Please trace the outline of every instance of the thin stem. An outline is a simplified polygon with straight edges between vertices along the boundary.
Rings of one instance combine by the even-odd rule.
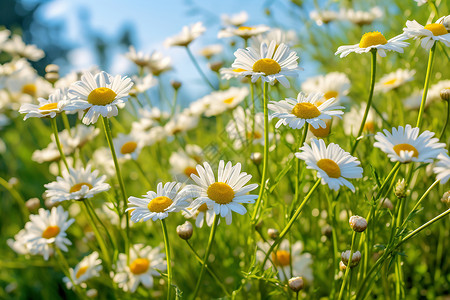
[[[71,136],[70,125],[68,118],[65,112],[63,112],[65,111],[61,112],[61,115],[65,129],[68,131],[69,136]]]
[[[201,69],[198,63],[192,53],[189,47],[190,46],[186,46],[185,48],[189,56],[195,67],[201,76],[208,85],[214,90],[216,90],[216,89],[208,79]]]
[[[167,264],[168,287],[167,299],[169,300],[171,297],[170,298],[171,293],[172,275],[171,256],[171,252],[167,230],[166,226],[165,219],[161,219],[162,230],[163,230],[165,248]]]
[[[289,212],[289,216],[293,215],[292,214],[293,209],[297,203],[300,197],[300,186],[302,174],[300,171],[301,169],[301,164],[302,160],[298,159],[297,160],[295,173],[296,171],[296,179],[295,186],[294,199],[292,203],[292,206]],[[306,123],[305,122],[301,139],[298,139],[297,149],[303,146],[304,142],[305,142],[308,130],[308,124]]]
[[[178,94],[178,89],[174,89],[173,101],[171,109],[171,116],[175,115],[174,114],[177,103],[178,97],[177,98]]]
[[[210,234],[203,261],[200,273],[192,298],[194,300],[196,297],[198,293],[200,286],[201,282],[202,282],[206,264],[211,250],[212,243],[214,239],[215,234],[219,219],[219,215],[216,214],[214,218],[213,224],[211,228]]]
[[[105,133],[110,149],[113,159],[117,177],[120,185],[122,198],[123,202],[123,209],[125,210],[127,203],[127,198],[124,184],[120,169],[113,142],[111,130],[108,119],[107,117],[102,117]],[[126,222],[126,233],[125,246],[125,250],[127,257],[127,264],[129,264],[129,214],[125,212]]]
[[[422,123],[423,114],[425,107],[428,90],[430,82],[431,73],[432,71],[432,67],[434,60],[436,45],[436,41],[435,43],[431,49],[430,48],[427,70],[424,87],[419,113],[416,125],[416,127],[420,127]]]
[[[23,219],[24,223],[25,223],[29,216],[29,212],[26,207],[26,203],[24,199],[14,188],[10,183],[1,177],[0,178],[0,186],[3,186],[11,195],[17,202],[22,212],[24,220]]]
[[[150,181],[144,171],[142,167],[136,160],[132,159],[137,168],[147,184],[150,189],[152,185]]]
[[[58,130],[55,118],[50,118],[54,135],[56,144],[58,149],[60,153],[60,155],[64,163],[67,170],[69,170],[69,167],[64,153],[59,139]]]
[[[72,284],[72,285],[76,292],[82,299],[86,299],[86,298],[83,292],[80,288],[74,281],[72,277],[69,272],[70,267],[69,266],[66,259],[61,251],[58,246],[54,245],[53,249],[54,248],[56,252],[59,259],[58,259],[61,269],[66,277],[69,279]]]
[[[442,141],[445,135],[447,126],[448,126],[449,121],[450,117],[450,102],[448,101],[444,101],[447,105],[447,111],[446,120],[441,132],[439,136],[439,139]]]
[[[353,231],[351,246],[351,248],[349,258],[344,276],[340,291],[338,298],[338,300],[341,300],[343,296],[346,285],[347,279],[350,272],[351,267],[352,263],[352,258],[354,251],[354,247],[356,239],[356,231]]]
[[[268,82],[264,82],[264,90],[263,94],[264,94],[263,98],[264,104],[263,102],[264,110],[264,143],[263,166],[263,170],[258,198],[251,218],[252,223],[255,225],[258,212],[264,195],[265,189],[265,184],[267,173],[268,162],[269,150],[269,131],[268,108]]]
[[[371,63],[371,73],[370,88],[368,101],[366,107],[357,136],[355,142],[352,147],[351,152],[351,156],[354,153],[360,140],[360,137],[364,129],[368,114],[371,107],[373,97],[375,81],[376,73],[376,57],[377,53],[376,49],[372,49],[371,52],[372,56]]]

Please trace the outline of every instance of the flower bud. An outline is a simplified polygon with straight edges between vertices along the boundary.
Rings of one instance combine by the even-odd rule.
[[[178,90],[182,85],[183,84],[179,81],[173,80],[171,82],[172,87],[176,90]]]
[[[213,62],[208,64],[210,69],[214,72],[219,72],[219,71],[222,67],[223,66],[223,62],[219,61],[215,62]]]
[[[339,264],[339,267],[340,271],[345,271],[346,270],[346,266],[342,260],[341,260]]]
[[[349,224],[352,229],[357,232],[363,232],[367,227],[367,223],[366,219],[360,216],[358,216],[354,215],[356,216],[351,216],[349,220]]]
[[[391,199],[385,198],[386,199],[382,200],[382,207],[387,208],[390,210],[392,210],[394,208],[393,203],[389,200]]]
[[[350,264],[351,269],[352,268],[358,265],[361,259],[361,253],[358,251],[357,251],[352,254],[352,260]],[[351,249],[346,251],[342,252],[341,257],[342,262],[347,266],[349,261]]]
[[[59,74],[57,73],[46,73],[45,76],[45,78],[48,82],[53,83],[54,83],[59,80]]]
[[[192,237],[193,233],[193,227],[191,223],[187,221],[184,224],[177,226],[176,230],[179,237],[185,240],[189,240]]]
[[[90,289],[86,291],[86,296],[89,298],[96,298],[98,295],[98,291],[95,289]]]
[[[269,228],[267,232],[268,236],[272,239],[274,240],[278,238],[279,236],[279,232],[278,230],[273,228]]]
[[[440,91],[440,96],[443,101],[447,101],[448,102],[450,98],[450,88],[445,88]]]
[[[450,205],[450,189],[449,191],[445,192],[442,197],[441,200],[444,203],[448,205]]]
[[[407,191],[407,187],[405,179],[403,178],[404,179],[399,179],[394,189],[394,194],[400,199],[404,198],[410,193]]]
[[[16,177],[11,177],[8,182],[12,187],[13,187],[17,185],[18,185],[19,181]]]
[[[290,279],[289,278],[288,284],[290,289],[295,292],[299,292],[302,288],[303,290],[304,282],[302,277],[294,277]]]
[[[38,209],[40,206],[40,200],[37,198],[30,198],[30,199],[26,201],[25,205],[29,211],[32,211]]]
[[[263,156],[260,152],[253,152],[255,153],[251,153],[250,157],[253,162],[258,165],[262,162]]]
[[[55,64],[50,64],[45,67],[45,72],[48,73],[59,73],[59,66]]]

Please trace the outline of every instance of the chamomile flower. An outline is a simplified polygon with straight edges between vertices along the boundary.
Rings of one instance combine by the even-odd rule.
[[[235,28],[237,27],[228,27],[219,31],[217,38],[225,38],[229,37],[238,36],[244,39],[248,39],[252,37],[263,33],[268,31],[270,29],[268,26],[264,25],[257,25],[253,26],[242,26]]]
[[[323,101],[332,98],[336,98],[338,103],[343,103],[348,101],[347,95],[348,95],[350,88],[350,81],[347,75],[343,73],[337,72],[332,72],[325,75],[321,75],[309,78],[301,85],[301,89],[306,93],[314,93],[318,92],[323,93]]]
[[[262,43],[259,52],[255,49],[251,47],[244,49],[238,49],[234,54],[236,58],[232,66],[239,77],[251,76],[251,81],[256,82],[260,77],[263,82],[269,82],[272,86],[277,81],[281,83],[284,87],[289,88],[290,84],[286,76],[298,76],[298,71],[302,69],[298,65],[298,57],[295,51],[291,51],[285,44],[280,44],[277,48],[276,41],[272,41],[269,45]]]
[[[201,21],[196,23],[189,26],[185,26],[182,28],[182,32],[175,36],[166,39],[164,43],[165,47],[178,46],[187,46],[194,40],[203,34],[206,30]]]
[[[378,54],[382,57],[386,57],[386,51],[395,51],[400,53],[404,52],[403,48],[409,45],[409,43],[402,41],[408,38],[408,37],[402,34],[395,37],[389,40],[388,40],[379,32],[375,31],[373,32],[369,32],[364,34],[361,39],[359,44],[352,45],[346,46],[340,46],[336,51],[335,55],[340,54],[341,58],[346,56],[351,53],[354,52],[358,54],[366,53],[372,50],[372,49],[376,49]]]
[[[124,55],[139,67],[144,67],[149,63],[150,59],[150,54],[145,53],[140,51],[136,51],[136,50],[133,45],[129,47],[129,52]]]
[[[223,50],[223,46],[220,44],[211,44],[213,45],[209,45],[202,48],[198,53],[208,59],[212,58],[215,55],[220,54]]]
[[[62,112],[64,108],[68,101],[67,94],[67,90],[56,89],[52,94],[50,94],[48,99],[38,98],[39,103],[38,105],[29,103],[22,104],[18,112],[25,115],[24,120],[25,120],[31,117],[36,117],[40,118],[45,117],[54,118],[58,114]]]
[[[210,228],[213,224],[215,215],[213,206],[209,207],[208,207],[206,203],[200,205],[197,209],[193,209],[189,207],[184,211],[181,213],[187,218],[194,218],[196,227],[201,228],[202,228],[205,223]]]
[[[395,89],[412,80],[413,80],[414,74],[415,74],[415,70],[414,70],[397,69],[397,70],[386,75],[381,78],[375,85],[375,90],[378,91],[387,92],[391,90]]]
[[[167,135],[171,136],[174,135],[186,132],[198,126],[199,117],[195,114],[191,114],[189,110],[184,110],[183,112],[177,115],[173,116],[173,117],[170,121],[165,124],[164,129]]]
[[[7,240],[7,244],[12,250],[18,254],[22,255],[26,255],[29,254],[29,251],[26,238],[27,232],[24,228],[15,235],[13,239],[9,239]]]
[[[170,157],[169,160],[171,167],[171,172],[174,177],[179,181],[185,181],[189,179],[192,173],[198,175],[196,168],[198,162],[188,155],[184,149],[180,149],[176,152],[173,152]]]
[[[344,130],[345,134],[350,135],[357,136],[359,129],[366,107],[366,103],[362,103],[360,107],[353,107],[349,112],[344,115]],[[381,127],[382,123],[380,118],[376,115],[374,110],[370,107],[368,114],[363,130],[363,133],[375,134],[377,129]]]
[[[151,88],[157,85],[158,82],[157,79],[150,73],[142,77],[134,76],[132,76],[132,80],[134,84],[129,93],[132,96],[136,96],[145,92]]]
[[[296,129],[301,129],[306,123],[311,124],[312,128],[318,129],[319,127],[326,128],[325,120],[332,119],[332,116],[337,116],[339,117],[344,113],[341,111],[344,107],[336,105],[336,98],[331,98],[323,102],[322,103],[323,94],[319,93],[309,94],[307,97],[304,93],[299,93],[297,99],[289,98],[279,101],[270,101],[268,108],[275,112],[269,117],[274,118],[279,118],[279,120],[276,124],[276,129],[282,125],[287,125],[291,128]]]
[[[152,288],[154,281],[153,277],[160,277],[160,271],[165,271],[167,267],[167,263],[165,260],[165,254],[161,252],[160,248],[158,247],[153,248],[149,246],[145,246],[142,244],[135,244],[130,251],[130,264],[127,264],[127,255],[122,253],[119,254],[119,258],[117,262],[116,272],[113,278],[113,281],[126,292],[134,293],[137,289],[140,283],[147,289]]]
[[[165,72],[172,70],[172,61],[170,57],[164,56],[164,54],[158,51],[153,51],[150,56],[150,60],[148,61],[147,66],[150,70],[151,72],[154,76],[158,76]]]
[[[173,182],[169,182],[164,185],[161,181],[157,186],[157,192],[150,191],[145,195],[142,196],[145,198],[129,197],[128,200],[128,207],[126,211],[131,211],[131,219],[133,222],[146,221],[150,219],[154,221],[167,218],[170,212],[177,212],[188,206],[189,204],[186,199],[179,191],[181,187],[181,183]]]
[[[110,189],[110,184],[105,183],[106,177],[105,175],[99,177],[98,174],[99,174],[98,170],[91,171],[91,167],[89,164],[86,168],[74,169],[69,167],[69,171],[65,170],[62,171],[62,177],[57,176],[57,181],[43,185],[47,188],[45,194],[52,203],[68,200],[81,200],[90,198],[99,193],[106,191]]]
[[[419,127],[412,128],[409,124],[404,127],[400,126],[397,128],[392,128],[392,134],[386,129],[383,130],[384,134],[382,132],[378,132],[375,136],[376,141],[373,146],[378,148],[387,154],[391,161],[398,161],[403,163],[416,162],[431,163],[436,158],[438,154],[442,152],[445,145],[444,143],[439,143],[439,138],[431,138],[436,134],[427,130],[419,135]]]
[[[102,261],[99,257],[98,252],[94,252],[89,255],[84,257],[75,267],[69,269],[69,274],[75,285],[80,285],[82,288],[86,288],[87,286],[85,282],[90,279],[95,277],[99,277],[101,273],[99,273],[102,269],[102,264],[101,266]],[[65,282],[68,289],[73,289],[73,285],[71,280],[68,277],[64,277],[63,280]]]
[[[30,221],[25,225],[26,233],[25,238],[27,242],[27,246],[31,254],[38,254],[43,256],[46,261],[49,257],[53,250],[52,247],[53,245],[66,252],[68,251],[67,245],[71,245],[72,243],[67,237],[66,231],[75,220],[73,219],[68,219],[69,215],[61,206],[53,207],[51,211],[40,208],[37,215],[30,215]]]
[[[298,40],[296,32],[292,30],[286,31],[279,28],[274,28],[262,34],[252,37],[250,41],[250,45],[255,49],[260,49],[262,43],[270,44],[271,41],[275,41],[277,46],[284,43],[291,48]]]
[[[39,49],[34,45],[28,45],[23,42],[22,38],[18,35],[13,35],[11,39],[5,42],[3,46],[3,51],[7,52],[12,55],[21,57],[26,58],[32,61],[37,61],[45,56],[44,50]]]
[[[322,139],[319,140],[313,139],[310,146],[305,143],[305,145],[299,149],[303,151],[295,153],[296,157],[305,161],[308,169],[313,169],[317,171],[317,176],[322,179],[322,184],[326,184],[333,190],[339,190],[340,186],[346,186],[354,192],[355,189],[352,183],[347,180],[348,179],[362,178],[363,169],[359,167],[360,163],[357,158],[344,151],[338,144],[330,143],[327,147]]]
[[[356,11],[352,9],[346,10],[343,11],[344,16],[343,18],[359,26],[368,25],[372,24],[374,20],[381,18],[383,14],[382,10],[378,7],[374,7],[367,11]]]
[[[231,140],[235,140],[233,145],[235,149],[240,149],[244,143],[248,143],[251,139],[254,144],[264,145],[264,117],[263,113],[259,112],[252,116],[250,109],[245,110],[241,107],[237,107],[233,112],[233,119],[229,121],[226,127],[226,130]],[[273,139],[273,133],[269,133],[269,140]]]
[[[108,117],[116,116],[118,112],[117,106],[123,104],[127,101],[128,94],[133,84],[130,78],[118,76],[113,77],[107,73],[103,71],[94,75],[89,72],[84,73],[80,80],[71,85],[69,92],[70,102],[65,108],[66,110],[73,111],[88,110],[83,118],[83,123],[88,125],[97,121],[99,116]]]
[[[124,133],[119,133],[117,137],[113,139],[114,148],[116,149],[117,158],[120,159],[128,160],[130,159],[137,160],[141,150],[144,145],[142,140],[131,134],[127,135],[123,134]]]
[[[316,10],[309,12],[309,15],[310,19],[314,20],[317,25],[320,26],[327,24],[333,21],[338,20],[341,18],[339,13],[335,11],[330,10],[314,11]]]
[[[444,25],[439,23],[433,23],[423,26],[416,21],[415,20],[411,21],[408,20],[406,23],[407,28],[403,28],[404,33],[408,38],[421,39],[421,46],[427,50],[431,49],[436,41],[442,42],[445,46],[450,47],[450,35]]]
[[[219,164],[217,182],[210,165],[206,162],[202,165],[197,165],[196,169],[199,175],[192,174],[191,178],[195,181],[197,185],[189,185],[183,189],[184,193],[190,197],[195,198],[189,207],[195,210],[205,203],[210,208],[214,208],[214,214],[225,217],[227,226],[232,223],[232,211],[242,215],[247,212],[246,208],[241,203],[254,203],[258,195],[248,195],[249,192],[257,188],[259,184],[250,184],[245,186],[252,176],[244,172],[241,173],[241,164],[237,163],[234,167],[230,161],[226,165],[222,159]]]
[[[218,115],[228,110],[232,110],[244,100],[247,96],[249,92],[246,87],[239,88],[235,87],[232,87],[227,90],[221,91],[215,91],[199,100],[200,101],[204,101],[208,104],[204,111],[204,115],[208,117]]]
[[[445,184],[449,181],[450,177],[450,158],[448,154],[444,152],[441,152],[437,157],[438,160],[435,167],[434,166],[433,171],[436,175],[436,180],[440,180],[440,184]]]
[[[230,15],[224,14],[221,15],[221,19],[224,24],[230,26],[234,26],[238,27],[244,24],[248,19],[248,13],[245,11],[241,11],[241,12],[234,14]]]

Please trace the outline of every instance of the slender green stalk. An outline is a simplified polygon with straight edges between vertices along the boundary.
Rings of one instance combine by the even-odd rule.
[[[216,89],[209,80],[203,72],[200,67],[194,56],[191,51],[188,45],[185,48],[189,56],[195,67],[201,76],[208,85],[214,90],[216,90]]]
[[[70,124],[67,116],[65,112],[63,112],[65,111],[61,112],[61,115],[65,129],[68,131],[69,136],[71,136]]]
[[[98,222],[104,230],[107,235],[110,242],[114,249],[117,249],[117,244],[115,238],[113,238],[114,236],[110,234],[110,233],[104,222],[100,219],[95,211],[95,210],[90,201],[83,201],[86,203],[88,210],[88,212],[90,212],[94,219],[94,221]]]
[[[310,198],[312,194],[320,183],[321,182],[321,178],[319,178],[315,183],[308,193],[305,197],[303,201],[297,209],[292,217],[282,231],[279,236],[271,246],[267,252],[263,261],[261,265],[261,272],[264,267],[270,255],[286,235],[302,211],[304,207]]]
[[[252,223],[256,225],[258,211],[260,207],[265,190],[265,184],[267,173],[268,164],[269,148],[269,131],[268,108],[268,82],[264,82],[264,90],[263,94],[264,94],[263,98],[264,104],[263,102],[264,110],[264,143],[263,166],[263,170],[258,198],[251,218]]]
[[[121,193],[123,202],[123,210],[125,210],[127,205],[127,198],[124,184],[120,169],[113,142],[111,130],[108,119],[107,117],[102,117],[105,133],[110,149],[113,159],[117,177],[121,189]],[[129,264],[129,214],[125,212],[126,222],[126,233],[125,246],[125,250],[127,257],[127,264]]]
[[[448,125],[450,117],[450,101],[443,101],[446,102],[447,107],[447,111],[446,120],[443,128],[442,129],[441,134],[440,132],[439,138],[442,142],[444,137],[445,137],[446,129]]]
[[[336,282],[335,278],[337,277],[338,267],[338,246],[337,231],[338,225],[336,221],[336,206],[334,205],[334,201],[330,201],[328,194],[327,193],[328,209],[328,215],[329,213],[330,222],[332,225],[332,230],[331,235],[332,233],[333,255],[333,277],[331,281],[332,283],[332,287],[330,293],[330,299],[334,299],[335,297],[336,286]]]
[[[202,282],[206,264],[211,250],[212,242],[213,242],[218,223],[219,219],[219,215],[216,214],[214,218],[213,224],[211,228],[210,234],[203,261],[200,273],[192,298],[194,300],[196,297],[198,293],[200,286],[201,282]]]
[[[296,165],[296,171],[295,169],[296,175],[295,190],[294,195],[294,199],[292,203],[292,207],[289,213],[289,216],[293,215],[292,214],[293,209],[299,200],[300,196],[300,191],[301,175],[302,175],[300,171],[301,169],[301,164],[302,160],[298,159],[297,158]],[[306,123],[305,122],[301,139],[298,139],[297,150],[301,147],[302,147],[306,139],[307,134],[308,130],[308,124]]]
[[[358,144],[360,140],[360,137],[364,129],[364,128],[370,108],[371,108],[374,90],[375,81],[376,73],[376,60],[377,50],[372,48],[371,52],[372,56],[371,63],[371,73],[370,88],[368,101],[366,107],[357,136],[350,152],[352,156],[356,150]]]
[[[1,177],[0,178],[0,186],[3,186],[11,195],[17,202],[21,210],[23,215],[24,223],[28,221],[27,220],[29,216],[29,212],[26,207],[26,203],[24,199],[14,188],[10,183]]]
[[[86,299],[87,298],[83,292],[77,284],[76,285],[73,279],[71,275],[70,277],[69,270],[70,268],[68,263],[58,246],[54,245],[53,249],[54,248],[59,259],[57,259],[64,274],[70,281],[71,282],[73,287],[76,292],[82,299]]]
[[[164,239],[165,248],[167,265],[168,286],[167,299],[170,300],[171,296],[172,275],[171,256],[171,251],[170,246],[167,229],[166,226],[165,219],[161,219],[161,223]]]
[[[174,89],[173,101],[171,109],[171,116],[175,115],[174,114],[177,103],[178,97],[178,89]]]
[[[136,166],[144,180],[147,184],[150,189],[152,185],[150,181],[144,171],[142,167],[136,160],[132,159],[132,160]]]
[[[351,269],[352,261],[352,257],[354,252],[354,248],[356,239],[356,231],[353,231],[352,237],[351,248],[349,258],[344,276],[339,294],[338,299],[339,300],[341,300],[343,296],[346,285],[347,279]]]
[[[431,49],[430,48],[427,70],[422,98],[417,121],[416,126],[420,128],[421,124],[422,124],[423,114],[425,107],[427,95],[429,87],[432,68],[434,60],[436,45],[436,41],[435,43]]]
[[[64,153],[59,139],[58,130],[55,118],[50,118],[55,139],[55,141],[57,145],[57,147],[60,153],[60,155],[64,163],[67,170],[69,170],[69,167]]]
[[[418,201],[417,201],[415,205],[411,211],[408,215],[404,222],[402,223],[401,227],[403,227],[406,223],[406,221],[413,212],[418,208],[421,203],[428,195],[431,191],[440,181],[438,180],[436,180],[427,190]]]

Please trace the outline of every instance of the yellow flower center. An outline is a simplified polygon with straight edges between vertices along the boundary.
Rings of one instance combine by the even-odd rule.
[[[207,207],[206,203],[203,203],[198,209],[198,211],[203,212],[207,211],[208,207]]]
[[[338,178],[341,176],[341,172],[339,166],[333,160],[327,159],[321,159],[317,162],[317,166],[324,171],[325,171],[328,176],[332,178]]]
[[[26,84],[22,86],[22,93],[27,94],[34,97],[35,95],[36,97],[37,89],[37,88],[35,84],[33,84],[29,83],[31,84]]]
[[[148,259],[144,258],[136,258],[129,266],[130,270],[133,274],[138,275],[145,273],[148,269],[150,264],[150,262]]]
[[[209,198],[219,204],[227,204],[231,202],[233,200],[234,196],[234,192],[232,188],[227,184],[222,182],[215,182],[208,187],[207,192],[208,198]]]
[[[278,250],[280,251],[276,251],[276,253],[272,253],[272,259],[275,264],[279,266],[287,266],[289,265],[291,260],[291,256],[289,252],[285,250]]]
[[[57,109],[58,103],[49,103],[44,105],[40,107],[39,106],[39,110],[48,110]]]
[[[320,127],[316,129],[310,125],[309,124],[309,129],[312,134],[317,137],[323,138],[328,136],[330,132],[331,128],[330,124],[326,123],[326,127],[324,128]]]
[[[129,141],[129,142],[124,143],[121,148],[120,151],[123,155],[132,153],[136,150],[137,146],[137,143],[133,141]]]
[[[359,45],[360,48],[366,48],[372,46],[379,45],[383,45],[387,43],[387,41],[385,37],[379,32],[375,31],[373,32],[369,32],[364,34],[361,39]]]
[[[253,132],[247,132],[247,139],[258,139],[262,138],[262,136],[261,132],[255,131],[256,132],[251,133]]]
[[[247,70],[240,68],[235,68],[237,69],[233,69],[233,72],[239,73],[237,72],[243,72]]]
[[[324,94],[324,98],[327,100],[333,98],[337,98],[339,94],[337,91],[329,91]]]
[[[79,269],[76,274],[77,275],[75,275],[77,279],[81,277],[84,273],[85,274],[88,268],[88,266],[84,266],[80,268]]]
[[[251,30],[255,29],[255,27],[245,26],[241,26],[237,29],[242,31],[247,30]]]
[[[293,108],[291,113],[295,115],[296,117],[304,119],[309,119],[314,118],[320,116],[321,113],[315,105],[311,103],[306,102],[304,103],[297,103]]]
[[[398,155],[400,155],[400,151],[404,151],[413,152],[413,157],[415,157],[417,158],[419,153],[418,153],[417,149],[413,146],[409,144],[398,144],[394,146],[393,149],[397,154]]]
[[[444,25],[437,23],[438,24],[434,23],[433,24],[429,24],[424,27],[424,29],[426,29],[432,32],[434,36],[444,35],[448,33],[448,32]]]
[[[188,177],[189,177],[193,174],[197,175],[198,177],[198,173],[196,169],[197,168],[191,167],[186,167],[184,170],[184,174]]]
[[[395,78],[390,80],[389,80],[385,82],[384,81],[384,85],[392,85],[398,80]]]
[[[235,98],[236,97],[232,97],[228,98],[222,101],[226,104],[231,104]]]
[[[71,187],[69,192],[72,193],[77,192],[81,190],[82,186],[88,186],[89,190],[93,188],[94,187],[90,184],[85,182],[81,182],[83,183],[78,183],[74,185]]]
[[[370,121],[366,122],[366,123],[363,130],[365,131],[372,132],[372,133],[375,132],[375,123]]]
[[[117,95],[114,91],[108,88],[104,87],[94,89],[88,96],[88,97],[87,101],[91,104],[96,105],[105,105],[109,104],[113,102]]]
[[[266,75],[270,75],[279,73],[281,70],[281,66],[274,60],[270,58],[263,58],[255,62],[252,68],[254,72],[261,72],[265,74]]]
[[[49,226],[43,231],[42,236],[43,238],[48,239],[55,237],[59,234],[60,230],[60,228],[56,225],[54,226]]]
[[[160,196],[151,200],[148,205],[148,209],[152,212],[163,212],[174,202],[168,197],[164,196]]]

